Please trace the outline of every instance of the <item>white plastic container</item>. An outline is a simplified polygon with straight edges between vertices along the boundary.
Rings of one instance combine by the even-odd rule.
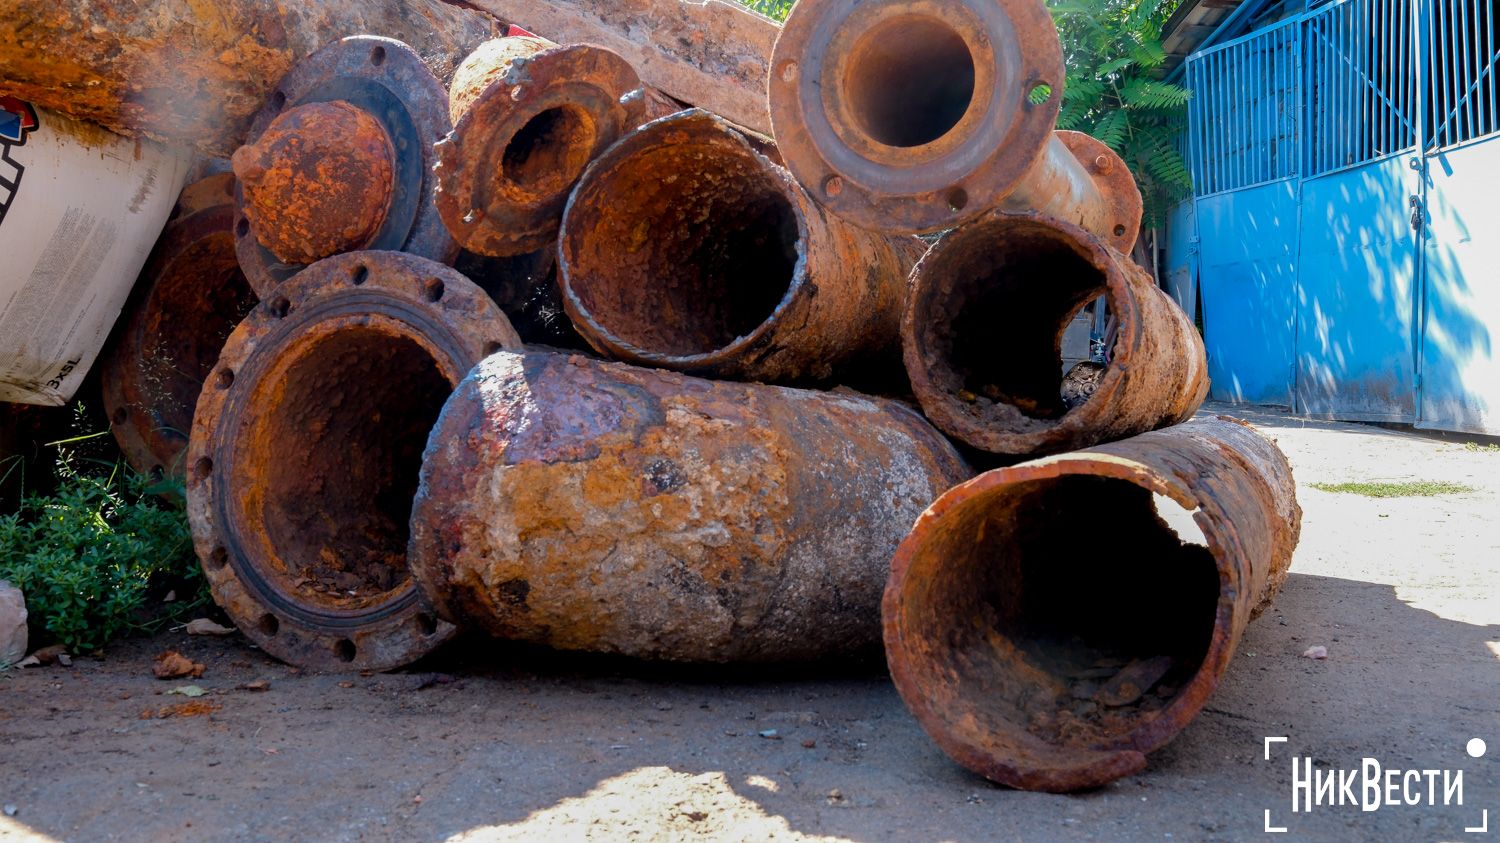
[[[0,99],[0,401],[50,405],[64,405],[73,395],[101,349],[182,188],[190,162],[190,153],[122,137],[6,97]]]

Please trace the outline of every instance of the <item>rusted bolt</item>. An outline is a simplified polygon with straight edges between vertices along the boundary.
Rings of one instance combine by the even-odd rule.
[[[512,36],[485,41],[458,69],[450,87],[450,113],[455,130],[437,149],[440,184],[436,207],[455,238],[469,251],[492,256],[512,256],[532,252],[554,241],[568,194],[590,160],[620,136],[634,115],[621,98],[640,87],[639,77],[623,59],[607,49],[584,45],[561,47],[545,39],[529,36]],[[510,80],[524,77],[524,86]]]
[[[285,263],[305,264],[336,253],[362,248],[383,225],[393,197],[395,151],[380,122],[362,110],[342,101],[303,104],[280,113],[256,140],[234,152],[233,165],[245,195],[244,213],[257,240]]]
[[[933,0],[923,3],[858,3],[847,0],[801,0],[793,8],[775,44],[772,67],[797,66],[795,77],[769,87],[769,107],[775,138],[789,168],[811,191],[829,171],[848,182],[842,195],[829,201],[831,210],[864,227],[889,232],[918,233],[950,228],[995,206],[1040,155],[1057,116],[1060,97],[1028,107],[1028,81],[1040,78],[1063,78],[1063,58],[1055,27],[1043,3],[1033,1],[997,3],[992,0]],[[947,187],[963,182],[970,199],[959,208],[947,201]]]
[[[1019,455],[1051,453],[1119,438],[1191,418],[1205,398],[1208,384],[1204,344],[1189,318],[1144,271],[1079,227],[1033,213],[994,212],[945,235],[916,267],[902,325],[905,361],[914,391],[929,419],[946,432],[984,451]],[[1071,405],[1062,392],[1061,336],[1076,313],[1102,295],[1119,325],[1107,366],[1100,366],[1088,399]]]
[[[957,763],[1000,784],[1029,790],[1068,791],[1096,787],[1143,769],[1146,754],[1167,743],[1198,714],[1224,676],[1247,622],[1267,605],[1285,579],[1301,526],[1290,466],[1273,444],[1242,422],[1222,417],[1196,419],[1178,427],[988,472],[947,492],[922,515],[895,555],[882,609],[887,662],[900,695],[929,736]],[[1080,525],[1130,554],[1103,553],[1079,536]]]
[[[233,232],[232,175],[221,172],[186,187],[137,284],[120,325],[101,363],[101,388],[114,435],[130,465],[146,474],[155,466],[167,466],[176,478],[184,476],[184,456],[197,398],[217,359],[224,339],[257,300],[237,265]],[[217,378],[233,378],[225,369]]]
[[[432,261],[396,252],[354,252],[319,261],[277,287],[276,295],[286,300],[285,316],[277,318],[270,307],[256,308],[229,337],[218,364],[237,373],[230,389],[202,391],[189,446],[188,510],[199,558],[214,560],[222,547],[227,564],[204,565],[215,599],[246,635],[272,655],[299,666],[329,670],[385,669],[409,663],[452,636],[451,625],[427,632],[419,616],[428,611],[413,586],[406,564],[408,518],[427,436],[452,388],[494,343],[516,349],[520,343],[496,304],[458,273]]]
[[[599,351],[635,363],[772,382],[823,380],[837,370],[870,363],[894,343],[909,269],[926,246],[915,238],[882,236],[827,216],[786,172],[757,152],[744,136],[714,116],[695,110],[668,116],[633,132],[593,163],[572,196],[563,222],[559,250],[565,306],[581,334]]]
[[[1100,154],[1093,159],[1094,168],[1098,173],[1107,174],[1113,170],[1114,159],[1110,156]]]
[[[432,202],[436,186],[432,145],[451,130],[442,86],[412,49],[393,39],[357,35],[330,43],[294,66],[278,84],[276,101],[267,103],[253,122],[246,143],[234,154],[233,165],[241,180],[236,200],[246,223],[238,230],[237,256],[249,283],[263,297],[309,262],[340,252],[362,249],[403,251],[451,264],[458,247],[444,227]]]
[[[856,395],[708,380],[561,354],[500,352],[477,366],[450,398],[432,435],[412,520],[411,569],[442,618],[511,638],[567,649],[621,653],[637,657],[710,662],[796,660],[856,652],[879,641],[879,602],[892,554],[910,522],[942,491],[969,474],[953,447],[915,413],[898,403]]]

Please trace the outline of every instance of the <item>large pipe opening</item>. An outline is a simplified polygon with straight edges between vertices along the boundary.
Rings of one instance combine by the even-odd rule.
[[[569,261],[568,290],[598,326],[628,344],[658,354],[685,356],[713,353],[754,332],[769,319],[794,283],[800,247],[798,215],[787,192],[792,187],[751,150],[688,141],[646,148],[587,178],[591,199],[566,221],[564,252]]]
[[[263,380],[264,408],[236,461],[237,474],[227,488],[243,484],[249,505],[244,524],[263,525],[266,554],[257,554],[274,589],[300,605],[323,611],[364,611],[383,605],[412,587],[406,560],[410,513],[417,486],[423,448],[452,386],[430,350],[382,325],[339,330],[298,347],[296,355]]]
[[[906,15],[887,20],[860,36],[842,70],[844,92],[854,120],[872,139],[889,146],[908,148],[926,145],[944,136],[962,120],[973,98],[975,82],[974,58],[960,33],[943,20],[926,16]]]
[[[525,123],[507,143],[502,154],[500,177],[528,194],[551,194],[564,191],[576,181],[589,161],[596,142],[596,130],[593,118],[581,107],[570,105],[563,105],[541,111]]]
[[[979,237],[949,249],[923,270],[930,280],[917,302],[918,344],[934,385],[981,420],[1021,432],[1049,425],[1083,403],[1064,399],[1062,356],[1062,335],[1081,308],[1100,295],[1109,295],[1106,275],[1062,233],[1046,227],[1026,225]]]
[[[1161,715],[1202,667],[1214,634],[1220,591],[1220,573],[1191,516],[1171,501],[1129,481],[1098,476],[1066,475],[1005,485],[949,511],[942,528],[922,532],[898,606],[905,650],[891,657],[901,661],[932,709],[926,723],[940,723],[956,740],[1020,769],[1068,769],[1071,753],[1130,746],[1129,736]],[[1107,537],[1107,549],[1091,539]]]

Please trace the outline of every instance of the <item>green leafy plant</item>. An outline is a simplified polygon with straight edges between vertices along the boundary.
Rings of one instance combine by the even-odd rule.
[[[1087,132],[1117,152],[1134,174],[1145,201],[1145,228],[1159,228],[1168,210],[1189,194],[1192,178],[1176,143],[1186,126],[1186,107],[1191,95],[1188,89],[1157,78],[1167,55],[1160,40],[1162,28],[1179,0],[1051,0],[1050,5],[1065,54],[1066,78],[1057,128]]]
[[[70,440],[57,445],[57,489],[49,494],[27,494],[16,512],[0,517],[0,577],[18,586],[25,595],[34,630],[40,627],[46,638],[77,652],[93,652],[124,632],[156,630],[201,608],[207,597],[206,586],[194,556],[185,514],[156,496],[162,483],[116,463],[81,457],[69,446],[79,440]],[[159,601],[169,588],[180,597],[170,604]]]
[[[795,0],[739,0],[742,4],[759,13],[778,21],[784,21]]]

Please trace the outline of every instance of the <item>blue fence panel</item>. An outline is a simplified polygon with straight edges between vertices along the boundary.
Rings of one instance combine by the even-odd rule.
[[[1310,177],[1359,165],[1413,149],[1417,141],[1416,74],[1412,15],[1409,0],[1349,0],[1319,10],[1301,19],[1306,110],[1303,176]]]
[[[1296,183],[1288,179],[1204,198],[1196,202],[1203,324],[1211,385],[1211,399],[1290,406],[1292,402],[1298,203]]]
[[[1428,149],[1447,148],[1500,131],[1500,102],[1497,98],[1495,20],[1496,11],[1491,0],[1431,0],[1424,7],[1427,12],[1426,40],[1427,54],[1431,62],[1427,91]]]
[[[1297,26],[1289,24],[1268,29],[1190,57],[1187,64],[1187,85],[1193,93],[1189,108],[1191,160],[1195,191],[1199,196],[1240,189],[1291,177],[1297,174],[1299,91],[1297,65]]]

